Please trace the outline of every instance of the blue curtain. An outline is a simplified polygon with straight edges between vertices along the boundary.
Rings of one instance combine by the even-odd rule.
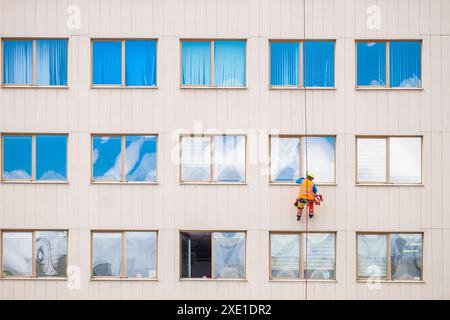
[[[211,77],[210,71],[211,67],[211,44],[209,41],[205,42],[193,41],[182,41],[182,85],[209,85]]]
[[[334,41],[307,41],[303,43],[303,67],[304,87],[334,87]]]
[[[389,43],[390,75],[390,87],[421,87],[421,43],[418,41],[405,42],[407,41],[393,41]]]
[[[4,66],[3,64],[4,76],[3,80],[5,84],[32,84],[32,40],[6,40],[3,42],[4,52]]]
[[[270,42],[270,84],[274,86],[299,86],[299,42]]]
[[[357,42],[357,86],[386,86],[386,42]]]
[[[125,82],[127,86],[156,86],[156,40],[127,40],[125,43]]]
[[[67,85],[67,40],[36,40],[36,81],[38,85]]]
[[[241,40],[237,41],[224,41],[215,41],[214,54],[214,84],[217,86],[234,87],[245,86],[246,78],[246,42]]]
[[[122,54],[121,41],[93,41],[93,84],[121,85]]]

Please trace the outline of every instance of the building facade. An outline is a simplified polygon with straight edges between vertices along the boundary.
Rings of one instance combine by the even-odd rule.
[[[0,37],[2,41],[0,112],[2,179],[0,186],[0,230],[2,234],[2,276],[0,280],[0,299],[450,299],[450,251],[446,245],[450,239],[450,213],[444,201],[450,197],[450,99],[450,0],[227,0],[81,0],[65,1],[0,0]],[[304,135],[332,140],[331,159],[325,160],[324,149],[312,143],[309,155],[318,161],[310,164],[322,178],[324,165],[329,178],[316,184],[324,199],[313,218],[296,221],[293,203],[299,191],[290,174],[286,181],[272,168],[276,165],[305,173]],[[202,135],[212,159],[226,158],[227,143],[219,139],[224,134],[242,138],[232,142],[244,148],[230,158],[241,160],[237,179],[220,178],[221,169],[210,160],[204,161],[207,178],[189,179],[188,166],[180,165],[180,158],[195,158],[195,148],[188,141],[191,134]],[[134,80],[123,68],[139,58],[126,59],[128,41],[146,39],[155,52],[149,85],[126,86]],[[153,166],[142,181],[129,179],[127,151],[134,138],[144,136],[152,140]],[[63,179],[40,179],[40,157],[60,159],[49,150],[40,155],[41,137],[63,137],[63,150],[67,150]],[[42,77],[40,54],[45,51],[45,39],[63,40],[67,71],[55,80]],[[325,86],[308,79],[308,51],[309,42],[331,43],[330,57]],[[297,44],[296,55],[299,68],[290,79],[273,80],[275,48],[277,42]],[[198,86],[182,58],[189,54],[188,43],[208,43],[207,85]],[[225,39],[236,42],[235,52],[244,52],[241,72],[231,83],[221,82],[220,67],[220,46]],[[95,165],[100,144],[115,137],[120,172],[111,179],[97,179]],[[412,56],[395,56],[396,45],[403,42],[419,44],[416,52],[418,76],[412,83],[396,83],[396,67]],[[119,46],[97,49],[109,53],[119,48],[118,83],[104,85],[104,78],[115,76],[104,72],[96,79],[96,64],[104,63],[107,69],[113,62],[94,55],[96,43],[112,41]],[[152,251],[149,277],[131,273],[128,253],[140,256]],[[281,145],[274,141],[280,137],[293,139],[294,149],[299,147],[298,166],[286,166]],[[19,68],[9,58],[16,40],[22,40],[20,52],[31,59],[18,75],[10,68]],[[27,156],[10,156],[9,138],[21,136],[29,147]],[[96,254],[106,246],[113,251],[116,266],[96,266]],[[363,61],[358,68],[358,42],[368,50],[382,44],[376,60]],[[60,249],[67,260],[58,277],[48,276],[41,265],[54,266]],[[7,168],[17,166],[26,157],[30,177],[10,176]],[[377,62],[376,76],[385,81],[363,83],[358,71],[370,72],[373,61]],[[38,242],[49,235],[64,239],[49,253]],[[19,270],[18,251],[26,270],[16,276],[6,272],[9,263]],[[133,244],[131,237],[149,238],[148,247]],[[305,255],[307,243],[319,245]],[[101,242],[106,233],[117,242]],[[194,253],[199,240],[207,247]],[[331,240],[321,247],[323,233]],[[232,251],[234,266],[225,256]],[[24,76],[26,85],[13,81]],[[36,262],[43,257],[50,256],[48,262]],[[308,240],[300,233],[314,233]],[[414,142],[405,147],[402,138]],[[398,239],[407,247],[399,250]],[[193,257],[202,263],[194,267]],[[22,244],[12,245],[19,237]]]

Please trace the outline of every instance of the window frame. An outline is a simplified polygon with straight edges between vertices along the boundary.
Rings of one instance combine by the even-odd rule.
[[[193,185],[197,184],[202,185],[247,185],[248,160],[247,141],[247,134],[238,134],[240,133],[232,134],[196,134],[180,134],[179,141],[179,185]],[[215,148],[214,137],[218,136],[242,136],[244,139],[244,157],[245,161],[244,166],[245,173],[244,174],[244,181],[240,182],[235,182],[227,181],[223,182],[215,180],[214,174],[215,156]],[[182,180],[183,153],[182,140],[184,137],[193,138],[209,138],[210,140],[211,161],[210,166],[210,181]]]
[[[300,176],[306,175],[306,167],[304,170],[302,164],[304,160],[303,149],[303,141],[307,138],[323,138],[332,137],[335,139],[334,150],[334,182],[324,182],[326,183],[317,182],[313,183],[318,186],[337,186],[336,177],[337,143],[337,134],[307,134],[269,134],[269,185],[278,185],[297,186],[296,182],[288,182],[276,181],[272,180],[272,162],[271,158],[272,148],[272,138],[296,138],[300,139],[300,151],[299,162]]]
[[[70,143],[69,134],[67,133],[25,133],[17,133],[1,132],[0,135],[0,171],[0,182],[8,184],[9,183],[42,184],[69,184],[69,175]],[[36,177],[36,136],[66,136],[66,180],[38,180]],[[24,179],[5,179],[4,176],[4,136],[31,136],[32,141],[31,160],[31,179],[26,180]]]
[[[336,90],[336,39],[282,39],[270,38],[268,41],[269,45],[268,64],[268,86],[269,90]],[[304,86],[304,77],[303,73],[304,69],[303,60],[303,42],[333,42],[334,54],[334,71],[333,86],[327,87],[319,87],[315,86],[307,87]],[[271,85],[271,42],[285,42],[289,43],[294,42],[299,44],[299,86],[294,86]]]
[[[64,281],[68,280],[69,258],[70,236],[69,229],[0,229],[0,280],[60,280]],[[43,277],[38,277],[36,274],[36,256],[35,247],[36,233],[40,232],[66,232],[67,239],[66,258],[66,276],[64,277],[53,276]],[[32,245],[31,264],[32,270],[32,274],[30,277],[24,276],[4,276],[3,269],[3,253],[4,255],[3,245],[4,233],[31,233]]]
[[[247,230],[204,230],[180,229],[178,233],[179,235],[179,255],[178,253],[179,261],[179,280],[182,281],[233,281],[244,282],[248,281],[247,276],[248,253],[247,234]],[[217,278],[213,277],[214,275],[214,233],[244,233],[245,246],[244,247],[245,252],[244,257],[244,278]],[[210,233],[211,237],[211,278],[190,278],[182,277],[182,233]]]
[[[356,231],[355,239],[356,257],[356,281],[359,282],[374,282],[372,281],[391,283],[425,283],[424,276],[424,243],[425,239],[423,231],[389,231],[385,232],[381,231]],[[422,264],[421,280],[392,280],[391,259],[391,234],[406,234],[421,235],[422,254],[421,258]],[[358,273],[359,254],[358,253],[358,235],[381,235],[386,236],[386,277],[375,278],[367,277],[360,277]]]
[[[413,38],[415,39],[355,39],[355,44],[354,48],[355,52],[355,89],[358,90],[424,90],[423,79],[423,68],[424,64],[423,60],[423,39],[419,39]],[[421,60],[420,64],[421,72],[420,87],[390,87],[390,42],[420,42],[420,56]],[[358,79],[357,75],[358,71],[358,53],[357,55],[358,47],[357,49],[358,43],[371,43],[369,42],[385,43],[386,45],[386,84],[385,86],[358,85]]]
[[[70,66],[69,62],[70,58],[70,42],[68,37],[4,37],[0,37],[1,46],[0,47],[1,55],[0,64],[0,73],[1,71],[0,80],[0,87],[5,88],[41,88],[68,89],[70,86]],[[66,78],[67,76],[67,81],[66,85],[40,85],[36,83],[36,40],[67,40],[67,53],[66,51],[67,60],[66,58],[67,71]],[[32,41],[32,84],[6,84],[4,80],[4,41],[15,41],[13,40],[22,41]]]
[[[90,229],[90,281],[159,281],[159,230],[125,229]],[[149,232],[155,233],[156,237],[156,241],[155,264],[156,264],[155,277],[144,277],[140,278],[136,277],[126,277],[126,239],[125,235],[129,232],[132,233],[136,232],[151,233]],[[93,276],[94,264],[94,233],[115,233],[121,235],[121,269],[120,276]]]
[[[181,38],[179,42],[180,52],[180,65],[179,72],[180,70],[179,85],[180,89],[241,89],[247,89],[248,71],[248,45],[247,38]],[[244,41],[245,45],[245,86],[218,86],[214,84],[214,59],[215,41]],[[210,73],[210,81],[209,85],[187,85],[183,84],[182,80],[183,74],[183,68],[182,63],[183,55],[182,44],[184,41],[189,42],[210,42],[210,57],[211,62]]]
[[[90,38],[90,88],[93,89],[159,89],[158,84],[158,61],[159,43],[158,38],[108,38],[102,37],[98,38],[92,37],[94,38]],[[149,86],[126,86],[126,56],[125,41],[135,41],[155,41],[156,45],[155,51],[156,67],[156,78],[155,85]],[[94,84],[94,63],[94,42],[104,42],[107,41],[121,41],[121,85],[109,84]]]
[[[278,231],[269,231],[269,281],[273,282],[280,281],[286,281],[317,282],[336,282],[337,280],[337,231],[282,231],[284,230]],[[305,244],[305,239],[307,234],[334,234],[334,279],[309,279],[305,277],[305,267],[304,265],[306,253],[303,249]],[[272,274],[272,235],[299,235],[299,247],[300,267],[299,278],[273,277]]]
[[[158,177],[158,166],[159,138],[159,134],[155,133],[134,133],[120,134],[116,133],[112,134],[104,133],[92,133],[90,138],[91,142],[90,153],[90,184],[144,184],[155,185],[159,184]],[[156,177],[155,181],[130,181],[126,180],[125,170],[126,140],[126,136],[151,136],[156,137],[156,164],[155,162]],[[94,137],[121,137],[121,161],[122,165],[121,172],[121,180],[99,180],[101,181],[94,180],[94,168],[93,159],[94,141]]]
[[[424,135],[355,135],[355,185],[358,186],[424,186],[424,179],[423,175],[424,171]],[[421,181],[418,183],[390,183],[390,138],[421,138],[421,153],[420,157],[421,161]],[[386,178],[385,182],[358,182],[358,139],[386,139]]]

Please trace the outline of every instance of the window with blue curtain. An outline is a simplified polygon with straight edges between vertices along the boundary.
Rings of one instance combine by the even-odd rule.
[[[389,83],[391,87],[421,87],[421,41],[391,41],[389,44]]]
[[[125,40],[125,82],[126,86],[156,86],[156,40]]]
[[[216,86],[231,87],[240,87],[245,86],[246,82],[246,42],[242,40],[226,40],[220,41],[216,40],[214,43],[214,83]]]
[[[63,86],[67,85],[67,40],[64,39],[60,40],[36,40],[36,81],[37,85],[47,85],[51,86],[56,85]]]
[[[275,41],[270,43],[270,86],[299,86],[299,74],[300,70],[299,63],[299,42],[281,42]]]
[[[303,44],[303,87],[334,87],[334,67],[335,63],[334,58],[334,41],[305,41]]]
[[[120,85],[122,82],[122,41],[118,40],[106,41],[93,41],[93,85]]]
[[[211,85],[211,41],[182,41],[182,85]]]
[[[3,40],[3,83],[11,85],[13,84],[18,85],[32,85],[32,79],[33,51],[32,40]]]
[[[386,86],[386,42],[357,42],[357,86]]]

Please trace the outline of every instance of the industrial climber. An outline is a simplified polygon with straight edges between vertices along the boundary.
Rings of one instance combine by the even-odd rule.
[[[297,220],[298,222],[301,218],[305,205],[308,205],[309,213],[309,218],[312,218],[314,215],[314,206],[315,204],[319,205],[322,200],[322,196],[317,194],[318,191],[316,186],[313,181],[314,179],[314,173],[307,173],[306,179],[303,177],[296,180],[296,183],[300,185],[300,190],[294,205],[297,209]]]

